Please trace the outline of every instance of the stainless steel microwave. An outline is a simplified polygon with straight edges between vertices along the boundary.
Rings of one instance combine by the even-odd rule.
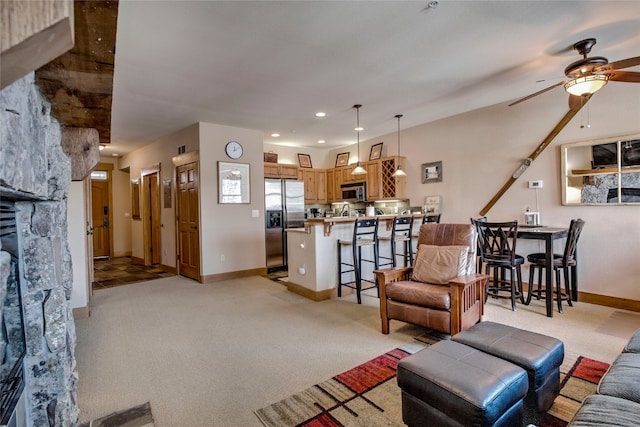
[[[350,202],[362,202],[366,201],[366,183],[360,182],[361,183],[341,184],[341,197],[343,201]]]

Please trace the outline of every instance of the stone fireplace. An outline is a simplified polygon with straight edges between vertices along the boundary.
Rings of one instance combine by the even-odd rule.
[[[0,417],[15,416],[28,426],[73,426],[77,424],[79,412],[76,400],[75,328],[70,302],[73,281],[71,259],[67,237],[67,197],[71,179],[71,163],[61,146],[61,127],[51,115],[49,103],[40,95],[32,73],[0,90],[0,191],[1,213],[6,222],[0,230],[0,303],[2,327],[0,333],[0,380],[10,389],[24,388],[21,394],[24,408],[15,405],[17,398],[11,400]],[[19,378],[19,367],[23,372],[23,381]]]

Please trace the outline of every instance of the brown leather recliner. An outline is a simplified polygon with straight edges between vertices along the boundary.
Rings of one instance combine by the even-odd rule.
[[[485,285],[489,276],[475,273],[476,263],[476,229],[470,224],[444,224],[428,223],[421,226],[418,241],[418,252],[414,267],[410,267],[376,270],[380,293],[380,309],[383,334],[389,334],[389,320],[394,319],[418,325],[444,333],[453,335],[472,326],[480,321],[484,312]],[[447,266],[442,264],[442,259],[449,260],[452,256],[440,258],[431,266],[422,255],[441,251],[445,252],[453,249],[459,253],[455,262],[459,264],[453,267],[457,277],[448,277],[439,284],[421,282],[413,270],[428,271],[431,267],[435,270],[447,270]]]

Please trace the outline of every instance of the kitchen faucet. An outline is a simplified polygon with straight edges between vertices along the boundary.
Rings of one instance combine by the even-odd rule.
[[[341,211],[341,216],[348,216],[348,206],[350,206],[346,203],[345,203]]]

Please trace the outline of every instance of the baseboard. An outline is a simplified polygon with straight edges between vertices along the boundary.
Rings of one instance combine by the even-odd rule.
[[[209,283],[231,279],[247,277],[257,275],[264,275],[267,273],[267,269],[264,267],[260,268],[245,270],[223,273],[218,274],[206,275],[200,277],[200,283]]]
[[[578,302],[582,302],[614,308],[637,312],[640,312],[640,301],[591,293],[578,291]],[[523,282],[523,290],[528,293],[529,286],[528,282]]]
[[[90,317],[90,308],[87,306],[83,307],[81,307],[73,308],[72,311],[74,319],[74,320],[88,318]]]
[[[161,263],[160,267],[163,271],[172,274],[177,274],[177,268],[175,267],[170,266],[162,264]]]
[[[291,282],[287,282],[287,289],[292,292],[312,300],[315,301],[321,301],[337,297],[337,289],[335,288],[325,290],[321,291],[315,291],[302,286]]]
[[[135,265],[145,265],[144,259],[139,257],[131,256],[131,263]]]
[[[132,254],[130,250],[128,251],[120,251],[118,252],[114,251],[113,256],[114,258],[123,257],[130,257],[131,255]]]

